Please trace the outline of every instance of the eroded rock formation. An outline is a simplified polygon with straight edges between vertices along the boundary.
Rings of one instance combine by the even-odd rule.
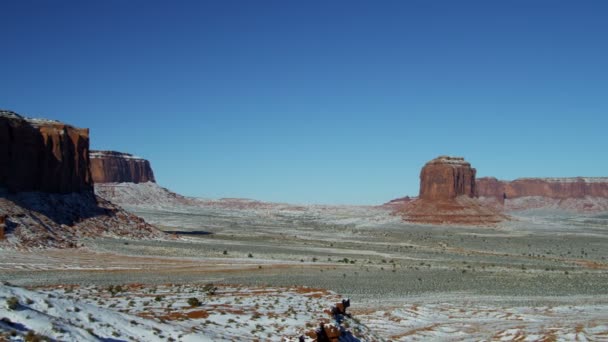
[[[92,182],[89,169],[89,130],[77,128],[57,121],[25,118],[11,111],[0,111],[0,187],[6,187],[10,192],[37,191],[53,193],[63,193],[92,191]]]
[[[92,178],[95,183],[136,183],[155,182],[154,174],[150,165],[149,161],[139,157],[134,156],[130,154],[113,151],[91,151],[90,156],[91,170]]]
[[[476,182],[475,178],[476,170],[461,157],[441,156],[425,164],[420,175],[420,195],[418,199],[407,202],[398,208],[397,212],[404,216],[405,220],[418,223],[437,224],[491,225],[506,219],[506,217],[490,206],[484,204],[476,199]]]
[[[428,162],[422,169],[420,176],[420,199],[431,200],[442,200],[453,199],[459,196],[475,197],[476,193],[475,184],[475,180],[476,170],[467,162],[461,157],[441,156]]]

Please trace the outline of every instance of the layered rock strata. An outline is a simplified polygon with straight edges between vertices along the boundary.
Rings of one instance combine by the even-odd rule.
[[[130,154],[113,151],[91,151],[90,155],[91,171],[92,178],[95,183],[136,183],[155,182],[155,178],[151,167],[149,161],[139,157]]]
[[[26,118],[10,111],[1,110],[0,115],[0,187],[5,187],[11,192],[36,191],[55,193],[86,192],[92,191],[92,181],[89,169],[89,130],[78,128],[59,122],[50,120]]]

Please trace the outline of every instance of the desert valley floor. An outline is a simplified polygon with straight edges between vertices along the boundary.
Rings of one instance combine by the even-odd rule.
[[[213,340],[296,340],[328,316],[323,311],[341,298],[351,298],[351,340],[424,341],[430,338],[442,340],[608,340],[608,215],[571,215],[547,210],[524,211],[511,214],[511,219],[491,227],[432,226],[404,223],[386,207],[284,205],[237,200],[192,200],[183,205],[139,204],[124,207],[167,232],[167,240],[128,240],[116,238],[81,240],[82,246],[75,249],[0,250],[0,280],[7,282],[0,297],[18,296],[24,306],[23,315],[30,311],[45,315],[55,328],[46,332],[59,340],[77,340],[93,322],[84,315],[80,323],[62,320],[62,312],[79,303],[98,326],[93,326],[96,336],[116,340],[198,340],[204,336]],[[0,313],[11,321],[0,323],[7,330],[22,319],[2,306]],[[199,298],[203,304],[194,308],[185,302],[190,297]]]

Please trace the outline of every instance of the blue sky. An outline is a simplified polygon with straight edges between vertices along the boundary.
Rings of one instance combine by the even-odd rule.
[[[24,1],[1,1],[0,107],[31,116],[52,118],[91,129],[91,148],[131,152],[151,160],[159,184],[186,195],[209,197],[242,197],[286,202],[375,204],[418,192],[419,170],[426,161],[443,154],[463,156],[478,169],[478,175],[510,179],[527,176],[608,176],[608,42],[608,2],[604,1],[217,1]]]

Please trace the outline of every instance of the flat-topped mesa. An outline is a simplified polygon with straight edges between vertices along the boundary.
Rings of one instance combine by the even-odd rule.
[[[53,193],[90,192],[93,188],[89,168],[89,130],[74,127],[57,121],[42,119],[26,118],[12,111],[0,110],[0,187],[4,187],[13,192],[39,191]]]
[[[91,170],[92,178],[95,183],[136,183],[155,182],[154,174],[148,160],[126,153],[111,151],[91,151],[90,156]]]
[[[461,157],[440,156],[426,163],[422,169],[420,175],[420,191],[419,198],[429,200],[439,200],[452,199],[464,195],[470,197],[476,197],[476,189],[475,180],[476,170],[467,162]]]
[[[502,201],[505,199],[512,199],[522,197],[543,197],[555,199],[562,199],[591,197],[608,198],[608,177],[580,177],[558,178],[521,178],[511,181],[498,180],[492,177],[477,178],[477,183],[478,193],[480,197],[494,197]]]

